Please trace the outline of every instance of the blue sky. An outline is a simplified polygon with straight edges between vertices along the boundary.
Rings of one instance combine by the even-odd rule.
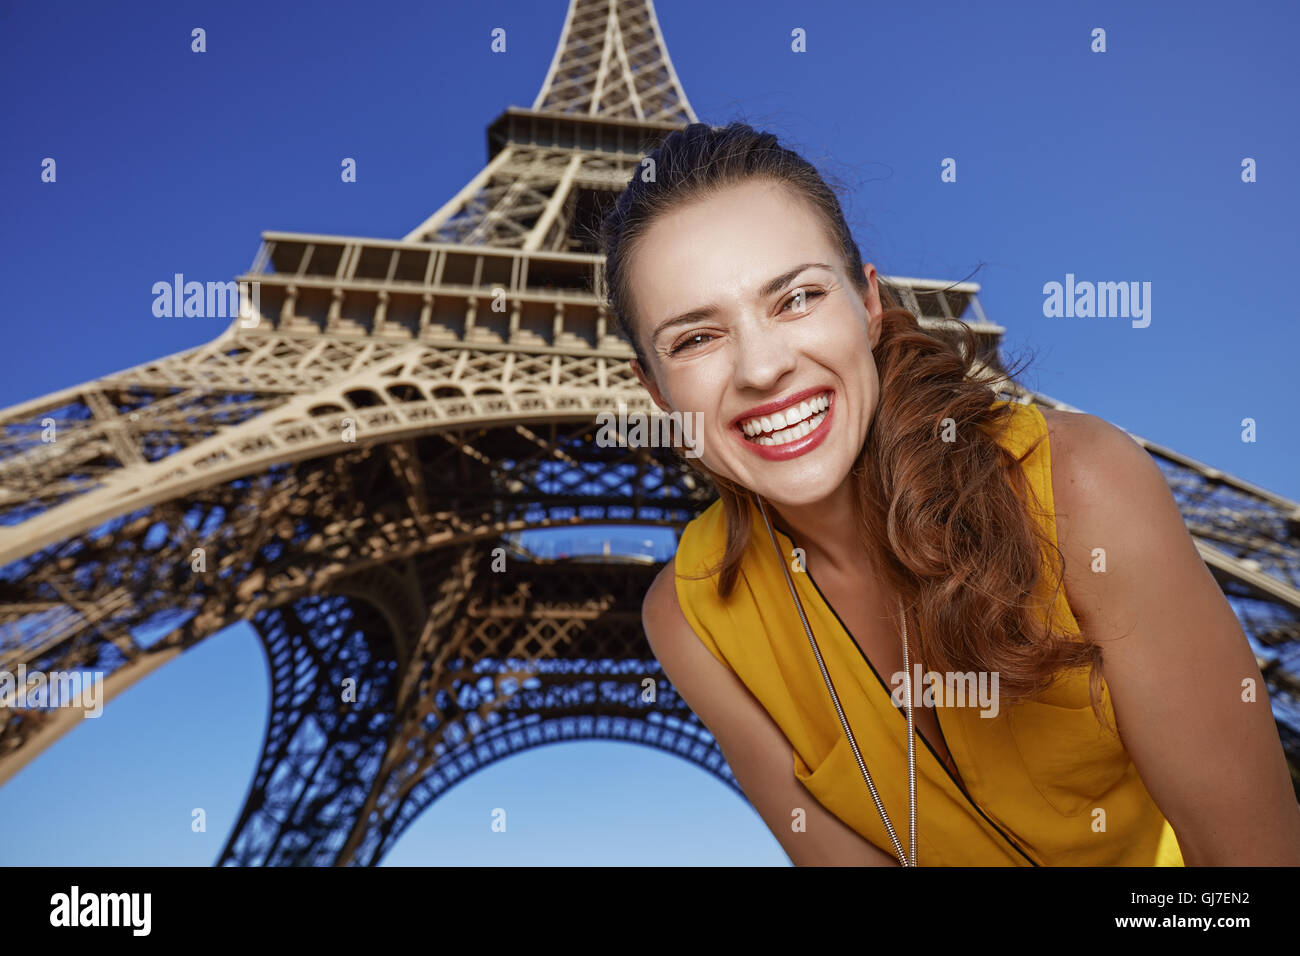
[[[1299,498],[1296,362],[1300,333],[1286,290],[1297,263],[1300,142],[1292,115],[1300,84],[1291,49],[1300,17],[1293,3],[888,4],[661,0],[656,8],[676,70],[699,117],[714,124],[739,118],[775,132],[849,188],[847,211],[864,254],[885,274],[979,281],[987,315],[1007,328],[1006,347],[1038,354],[1026,384],[1287,497]],[[485,126],[507,105],[530,106],[545,76],[564,18],[565,2],[222,3],[0,4],[0,69],[7,148],[0,152],[0,270],[6,293],[0,403],[3,407],[213,339],[222,320],[154,318],[151,286],[177,273],[223,281],[249,269],[262,229],[400,238],[463,186],[485,164]],[[0,790],[0,863],[211,865],[242,805],[267,722],[267,664],[246,625],[213,637],[112,701],[101,719],[85,721]],[[737,795],[678,758],[625,743],[553,744],[495,764],[455,788],[421,816],[385,860],[386,865],[582,863],[789,865],[776,840]],[[1138,330],[1126,320],[1045,318],[1043,283],[1075,279],[1152,283],[1152,324]],[[490,832],[490,811],[511,807],[507,834]],[[356,157],[358,182],[340,183],[339,162]],[[207,30],[208,53],[190,53],[192,27]],[[190,831],[192,808],[207,810],[207,833]],[[57,183],[40,182],[43,158],[57,160]],[[508,31],[504,55],[489,50],[494,27]],[[940,182],[941,161],[957,160],[957,182]],[[793,28],[807,31],[807,53],[790,51]],[[1095,27],[1106,29],[1107,52],[1089,52]],[[1256,160],[1258,182],[1241,182],[1244,157]],[[1257,421],[1257,442],[1240,440],[1244,417]]]

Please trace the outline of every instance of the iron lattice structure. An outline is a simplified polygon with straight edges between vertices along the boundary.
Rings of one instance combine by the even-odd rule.
[[[266,232],[245,281],[261,288],[257,323],[236,320],[216,341],[4,410],[0,430],[0,669],[104,671],[108,700],[199,641],[243,618],[260,634],[271,673],[271,714],[254,781],[218,864],[375,865],[423,808],[478,768],[529,747],[575,739],[623,740],[660,748],[702,767],[741,793],[714,740],[665,681],[640,628],[640,600],[657,567],[649,558],[544,560],[521,549],[518,531],[579,525],[638,524],[680,529],[715,496],[670,450],[598,445],[596,413],[654,408],[627,365],[632,352],[615,334],[605,309],[595,225],[648,150],[671,130],[696,119],[673,69],[649,0],[572,0],[549,73],[531,109],[509,108],[488,127],[488,165],[450,201],[400,240]],[[1295,503],[1140,439],[1163,468],[1201,553],[1255,644],[1294,774],[1300,763],[1300,514]],[[891,277],[886,280],[934,334],[946,335],[958,318],[975,328],[991,365],[1003,330],[983,315],[976,285]],[[75,709],[7,710],[0,731],[0,782],[7,780],[81,718]],[[1044,395],[1016,391],[1006,396],[1069,409]],[[644,678],[659,679],[657,699],[643,700]],[[207,556],[205,572],[191,568],[196,548]],[[354,680],[356,702],[342,702],[341,689]],[[41,440],[52,419],[58,440]],[[503,554],[511,573],[492,571]]]

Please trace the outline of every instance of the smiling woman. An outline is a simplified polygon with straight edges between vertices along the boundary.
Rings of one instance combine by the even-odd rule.
[[[740,786],[796,863],[1066,865],[1300,862],[1300,817],[1267,701],[1240,701],[1242,680],[1264,686],[1244,635],[1193,546],[1159,471],[1126,435],[1098,419],[997,400],[996,386],[1012,376],[977,366],[975,333],[962,324],[960,343],[925,332],[862,258],[834,193],[809,163],[750,126],[694,124],[670,134],[652,154],[654,180],[632,179],[603,225],[609,305],[636,356],[632,367],[661,410],[702,415],[690,464],[715,485],[720,499],[692,522],[642,604],[646,634],[669,679],[718,740]],[[999,706],[990,710],[908,691],[904,714],[880,675],[909,674],[911,661],[941,680],[997,688]],[[1098,546],[1109,550],[1112,572],[1092,575],[1089,560]]]

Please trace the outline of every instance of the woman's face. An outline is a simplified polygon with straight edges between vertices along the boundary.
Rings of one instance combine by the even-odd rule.
[[[684,205],[658,218],[646,232],[630,264],[629,280],[635,305],[635,332],[651,366],[644,369],[633,359],[633,369],[663,412],[702,413],[694,440],[704,466],[779,505],[801,506],[827,499],[845,482],[863,444],[878,399],[879,385],[872,350],[879,337],[880,305],[874,266],[866,264],[867,293],[859,293],[844,273],[840,255],[810,206],[787,188],[768,180],[751,180],[706,199]],[[764,437],[748,436],[761,426]]]

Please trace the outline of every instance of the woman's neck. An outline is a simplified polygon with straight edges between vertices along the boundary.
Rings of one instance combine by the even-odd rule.
[[[815,554],[818,560],[806,562],[826,568],[834,574],[848,574],[868,570],[871,561],[859,538],[858,518],[853,499],[854,490],[850,479],[846,479],[830,497],[807,505],[778,505],[765,500],[766,509],[774,527],[786,534],[811,559]]]

